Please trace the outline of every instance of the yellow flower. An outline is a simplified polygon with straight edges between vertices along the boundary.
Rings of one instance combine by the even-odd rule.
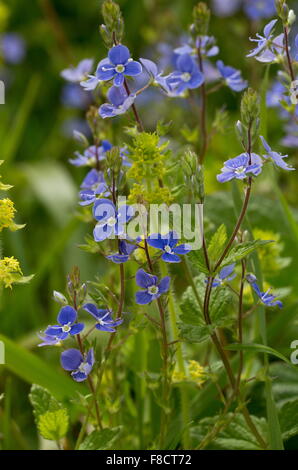
[[[189,360],[188,362],[189,364],[188,368],[190,377],[192,381],[194,381],[197,385],[201,386],[206,380],[207,378],[206,373],[204,367],[200,365],[197,361],[193,360]]]
[[[14,203],[9,199],[7,198],[3,198],[5,199],[0,199],[0,230],[1,232],[3,228],[8,228],[13,225],[15,225],[13,221],[16,210],[14,207]]]
[[[0,286],[3,286],[7,288],[11,288],[12,284],[21,276],[22,276],[22,272],[19,263],[20,262],[13,257],[4,257],[4,258],[0,260]]]

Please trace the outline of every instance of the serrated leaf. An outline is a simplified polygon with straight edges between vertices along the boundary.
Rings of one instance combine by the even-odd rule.
[[[100,431],[94,431],[89,435],[85,439],[80,446],[78,450],[105,450],[109,449],[115,440],[118,436],[122,428],[118,427],[116,428],[107,428]]]
[[[272,242],[272,240],[255,240],[246,242],[239,244],[233,248],[231,250],[226,258],[225,258],[220,267],[221,268],[225,266],[241,260],[242,259],[246,257],[254,251],[260,247],[264,245]]]
[[[208,270],[205,263],[203,254],[202,250],[193,250],[188,254],[188,258],[194,268],[203,273],[208,274]]]
[[[282,434],[283,439],[286,440],[293,436],[298,435],[298,399],[291,401],[284,404],[281,409],[279,414],[279,418]]]
[[[40,435],[45,439],[58,441],[66,435],[68,428],[69,423],[69,419],[68,414],[66,409],[60,409],[55,411],[49,411],[39,416],[37,425]]]
[[[212,334],[213,330],[212,326],[208,325],[200,325],[202,326],[195,325],[191,325],[183,323],[178,323],[178,327],[180,331],[179,337],[183,340],[192,343],[200,343],[207,340],[210,336]]]
[[[213,235],[208,246],[208,251],[209,259],[212,261],[216,261],[219,257],[221,253],[225,243],[227,239],[227,233],[226,228],[224,224],[222,224]]]
[[[206,437],[214,427],[215,425],[220,426],[220,431],[213,436],[211,436],[207,443],[206,449],[217,450],[260,450],[258,442],[245,423],[244,417],[240,414],[234,415],[230,413],[224,416],[215,416],[202,419],[199,424],[191,429],[192,437],[198,446]],[[263,418],[251,417],[260,434],[265,437],[267,432],[267,427],[266,422]]]
[[[29,399],[32,406],[33,406],[34,414],[36,418],[40,415],[44,414],[49,411],[55,411],[63,407],[52,395],[51,395],[49,391],[39,385],[33,384],[30,391],[29,395]]]

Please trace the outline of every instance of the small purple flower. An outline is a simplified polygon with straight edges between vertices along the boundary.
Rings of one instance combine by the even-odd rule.
[[[246,57],[255,57],[259,62],[268,63],[273,62],[276,58],[276,54],[280,54],[283,53],[283,46],[284,34],[280,34],[280,35],[274,38],[272,32],[277,20],[276,19],[269,22],[264,28],[264,36],[261,36],[258,32],[256,35],[257,38],[255,39],[250,38],[250,41],[257,43],[257,47],[250,52]]]
[[[243,153],[238,156],[234,158],[227,160],[224,164],[224,166],[221,171],[221,174],[217,175],[217,180],[222,183],[229,181],[235,178],[238,179],[244,179],[248,176],[256,176],[260,174],[262,170],[262,161],[261,157],[253,153],[251,156],[251,165],[249,162],[249,154]]]
[[[117,253],[110,255],[109,255],[105,257],[116,264],[120,264],[124,263],[128,261],[131,254],[137,247],[137,245],[131,244],[124,240],[120,240],[119,247],[119,253]]]
[[[72,306],[66,306],[61,308],[57,318],[59,325],[49,326],[45,331],[45,336],[51,336],[59,338],[60,340],[64,340],[70,335],[76,335],[80,333],[84,328],[84,323],[76,323],[77,319],[77,312]]]
[[[105,103],[99,107],[99,112],[100,116],[104,119],[110,117],[114,117],[118,115],[124,114],[131,106],[134,102],[136,98],[136,94],[132,93],[128,95],[124,87],[116,86],[112,86],[108,92],[108,98],[111,103]]]
[[[172,89],[173,87],[178,96],[188,89],[194,89],[200,87],[204,81],[204,76],[200,71],[197,65],[189,54],[183,54],[178,57],[176,64],[177,70],[170,74],[167,78],[167,83]]]
[[[68,83],[63,87],[61,96],[61,100],[64,106],[70,107],[72,108],[83,109],[87,108],[90,104],[91,100],[89,94],[85,93],[79,85],[72,83]]]
[[[26,51],[26,47],[25,42],[19,34],[15,33],[7,33],[2,35],[0,39],[0,50],[3,55],[6,62],[12,64],[17,64],[21,63],[24,58]]]
[[[289,156],[287,155],[281,155],[280,153],[273,151],[266,141],[263,136],[260,136],[263,145],[267,153],[263,155],[264,158],[269,159],[276,165],[281,168],[289,171],[294,170],[296,169],[289,165],[283,160]]]
[[[125,76],[135,76],[139,75],[142,71],[142,67],[140,63],[131,59],[129,49],[125,46],[119,44],[113,47],[109,50],[108,57],[99,63],[96,73],[96,77],[100,80],[105,81],[110,80],[114,78],[113,84],[118,87],[123,85]]]
[[[285,95],[284,94],[286,90],[285,86],[281,83],[279,81],[275,81],[267,92],[266,97],[266,103],[268,107],[280,107],[280,101],[285,99]]]
[[[94,218],[98,221],[94,229],[93,233],[95,241],[99,242],[111,237],[116,236],[125,238],[125,224],[130,221],[134,214],[134,210],[132,206],[123,205],[116,210],[116,208],[112,201],[108,199],[99,199],[95,201],[93,208],[93,214]]]
[[[99,83],[100,83],[100,79],[99,81],[96,76],[90,75],[88,75],[86,79],[80,82],[80,84],[85,91],[91,91],[95,90]]]
[[[96,329],[103,331],[112,333],[116,331],[116,327],[120,325],[124,321],[121,319],[113,320],[112,315],[112,311],[108,309],[98,309],[93,303],[88,303],[83,306],[83,309],[93,316],[97,322],[95,326]]]
[[[87,175],[84,180],[81,186],[82,190],[80,192],[80,199],[82,200],[78,203],[83,206],[89,205],[95,202],[97,198],[108,197],[110,193],[104,180],[103,173],[93,168]]]
[[[75,381],[80,382],[85,381],[88,377],[92,370],[95,361],[94,356],[94,351],[92,347],[84,357],[81,352],[77,349],[69,349],[63,352],[62,353],[60,359],[62,368],[67,371],[72,371],[71,375]]]
[[[217,287],[224,284],[225,282],[233,280],[236,276],[236,273],[233,272],[235,268],[235,263],[232,264],[227,266],[226,266],[220,270],[220,271],[217,278],[215,278],[212,284],[212,287]]]
[[[61,76],[66,80],[73,83],[79,83],[84,80],[85,80],[91,71],[93,67],[93,60],[91,59],[83,59],[76,67],[72,67],[65,69],[61,72]]]
[[[176,232],[172,231],[165,235],[157,234],[153,234],[148,237],[147,242],[152,247],[162,250],[163,252],[161,259],[166,262],[177,263],[181,262],[179,255],[183,255],[188,253],[191,251],[191,247],[186,244],[182,244],[178,245],[179,238]]]
[[[158,85],[161,89],[167,96],[172,97],[176,96],[176,94],[173,90],[173,88],[168,84],[167,80],[169,76],[164,76],[163,77],[162,72],[159,72],[157,66],[153,61],[146,59],[140,58],[140,62],[142,63],[144,69],[152,80],[154,85]]]
[[[222,17],[234,15],[233,14],[240,8],[241,0],[213,0],[212,3],[212,7],[215,15]]]
[[[158,277],[145,272],[143,269],[139,269],[136,274],[136,281],[137,285],[145,290],[136,292],[136,303],[140,305],[147,304],[154,300],[158,298],[169,290],[170,277],[166,276],[158,283]]]
[[[96,164],[97,160],[100,161],[104,160],[106,157],[106,153],[112,148],[112,144],[106,140],[102,140],[100,146],[93,145],[88,147],[83,153],[75,152],[76,159],[70,159],[69,162],[73,165],[78,167],[83,166],[93,166]]]
[[[261,292],[261,291],[256,281],[256,277],[252,274],[248,274],[246,277],[247,280],[261,301],[263,303],[267,306],[269,307],[273,307],[277,305],[280,309],[281,308],[283,307],[283,303],[279,300],[275,300],[277,296],[270,294],[271,289],[269,289],[265,292]]]
[[[266,18],[269,18],[275,15],[276,13],[275,3],[274,0],[244,0],[244,11],[250,19],[255,20]]]
[[[205,35],[206,36],[199,36],[196,41],[196,48],[192,47],[189,43],[181,47],[179,47],[174,50],[175,54],[181,55],[185,54],[192,55],[196,55],[197,53],[197,48],[200,48],[201,55],[204,57],[212,57],[218,54],[219,53],[219,49],[217,45],[215,43],[215,39],[213,36],[209,36]]]
[[[230,88],[234,91],[239,92],[243,90],[248,87],[248,82],[242,78],[241,73],[242,72],[230,66],[228,66],[224,65],[223,61],[219,60],[216,64],[219,72],[225,81],[225,82],[229,88]]]

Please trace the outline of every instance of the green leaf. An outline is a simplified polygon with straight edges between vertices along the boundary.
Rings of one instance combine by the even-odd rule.
[[[202,250],[193,250],[188,254],[188,258],[193,267],[198,270],[198,271],[203,273],[208,274],[208,270],[206,266]]]
[[[100,431],[94,431],[89,435],[85,439],[80,446],[78,450],[105,450],[109,449],[115,440],[119,435],[121,428],[117,427],[115,428],[107,428]]]
[[[234,343],[236,344],[231,344],[225,347],[226,350],[239,351],[244,351],[262,353],[269,354],[274,356],[280,359],[289,364],[291,364],[290,360],[282,354],[270,347],[265,345],[252,343],[250,344],[242,344]]]
[[[66,435],[68,428],[69,423],[69,419],[68,414],[66,409],[60,409],[55,411],[49,411],[43,414],[38,417],[38,430],[42,437],[46,438],[45,439],[58,441]]]
[[[221,269],[224,266],[231,264],[240,260],[246,257],[260,247],[264,245],[272,242],[272,240],[252,240],[254,241],[250,241],[238,244],[236,247],[232,248],[228,255],[225,259],[221,265]]]
[[[193,427],[190,431],[197,447],[203,441],[206,445],[205,449],[216,450],[261,450],[255,437],[247,426],[244,418],[241,414],[233,415],[233,413],[229,413],[225,416],[217,415],[212,417],[208,417],[201,420],[198,426]],[[251,417],[260,434],[266,436],[267,427],[265,420],[252,416]],[[211,432],[217,430],[219,430],[213,434]]]
[[[63,407],[45,388],[38,385],[33,384],[29,395],[29,399],[32,406],[34,410],[34,414],[36,418],[40,415],[42,415],[49,411],[55,411]]]
[[[200,343],[208,339],[212,333],[214,331],[213,330],[212,326],[208,325],[203,325],[199,326],[195,325],[190,325],[183,323],[178,323],[178,327],[180,331],[180,333],[179,337],[183,340],[192,343]]]
[[[270,364],[269,373],[274,379],[272,383],[272,387],[274,398],[277,403],[278,407],[282,407],[286,402],[291,401],[296,399],[298,395],[298,371],[297,367],[290,366],[286,364],[279,362],[275,362]]]
[[[283,439],[286,440],[293,436],[298,435],[298,399],[291,401],[284,404],[280,411],[280,423],[282,434]]]
[[[212,237],[208,246],[208,254],[211,261],[216,262],[219,257],[221,253],[225,243],[227,239],[227,233],[226,228],[224,224],[223,224],[219,226],[219,227]]]

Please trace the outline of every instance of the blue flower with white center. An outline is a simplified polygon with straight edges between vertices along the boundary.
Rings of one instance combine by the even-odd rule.
[[[266,18],[269,18],[275,15],[276,13],[275,3],[274,0],[245,0],[244,3],[244,11],[250,19],[255,20]]]
[[[227,282],[232,280],[236,277],[236,273],[233,272],[235,268],[235,263],[232,264],[227,266],[221,269],[219,273],[217,278],[215,278],[212,284],[212,287],[217,287],[223,285]]]
[[[103,331],[112,333],[116,331],[116,327],[120,325],[124,321],[121,319],[113,320],[112,315],[112,311],[108,309],[98,309],[97,306],[91,303],[88,303],[83,306],[83,309],[93,316],[97,322],[95,326],[96,329]]]
[[[274,38],[272,32],[277,21],[276,19],[269,22],[264,28],[264,36],[261,36],[258,32],[256,35],[256,39],[250,38],[250,41],[257,43],[257,47],[250,52],[246,57],[255,57],[259,62],[270,63],[276,60],[276,54],[282,54],[284,49],[283,50],[283,46],[284,34],[283,33],[278,36]]]
[[[153,85],[155,85],[159,86],[164,93],[169,97],[173,97],[177,96],[177,95],[167,81],[167,80],[169,76],[164,76],[163,77],[162,72],[159,72],[157,66],[153,61],[146,59],[141,58],[140,61],[142,64],[144,69],[147,73],[153,82]]]
[[[140,305],[145,305],[158,298],[169,290],[170,281],[170,277],[166,276],[158,283],[158,277],[145,272],[143,269],[139,269],[136,274],[136,281],[137,285],[145,290],[136,292],[136,303]]]
[[[110,195],[110,191],[108,189],[103,176],[103,173],[93,168],[87,175],[84,180],[81,186],[82,190],[80,192],[80,197],[81,201],[79,203],[80,205],[85,206],[89,205],[95,202],[99,198],[107,197]]]
[[[109,90],[107,95],[110,103],[105,103],[99,107],[99,115],[104,119],[110,117],[114,117],[123,114],[131,107],[134,102],[136,98],[136,94],[132,93],[128,95],[124,87],[112,86]]]
[[[249,176],[256,176],[260,174],[262,170],[262,161],[261,157],[253,153],[251,156],[251,164],[249,161],[249,156],[247,153],[243,153],[238,156],[234,158],[228,160],[224,162],[224,166],[221,171],[221,174],[217,175],[217,180],[222,183],[229,181],[235,178],[243,180]]]
[[[94,351],[92,347],[85,356],[77,349],[69,349],[65,351],[61,354],[60,360],[62,368],[67,371],[72,371],[71,375],[75,381],[80,382],[85,381],[88,377],[92,370],[93,366],[95,362],[94,355]]]
[[[120,240],[119,247],[119,253],[117,253],[110,255],[106,256],[106,258],[116,264],[120,264],[124,263],[128,261],[132,252],[137,248],[137,245],[131,244],[124,240]]]
[[[72,67],[65,69],[61,72],[61,76],[66,80],[73,83],[80,83],[81,81],[85,80],[91,71],[92,70],[94,61],[91,59],[83,59],[76,67]]]
[[[61,343],[61,339],[59,337],[50,335],[42,334],[38,334],[39,337],[42,341],[42,343],[38,344],[38,347],[49,346],[59,345]]]
[[[118,87],[123,85],[125,76],[135,76],[139,75],[142,71],[142,67],[140,63],[131,59],[129,49],[125,46],[119,44],[113,47],[109,50],[108,57],[99,63],[96,73],[96,77],[102,81],[106,81],[114,79],[113,84]]]
[[[10,32],[12,33],[7,33],[1,36],[0,41],[0,52],[3,56],[6,62],[12,64],[18,64],[22,62],[25,56],[26,50],[26,44],[23,38],[19,34]]]
[[[179,255],[185,255],[191,251],[191,247],[186,244],[182,244],[178,245],[179,238],[176,232],[172,231],[165,235],[157,234],[153,234],[148,237],[147,241],[148,245],[158,249],[162,250],[163,252],[161,259],[166,262],[177,263],[181,262]]]
[[[111,237],[116,236],[120,237],[125,238],[125,224],[130,221],[134,214],[134,210],[132,206],[124,205],[120,206],[117,211],[113,202],[108,199],[99,199],[95,201],[93,208],[93,214],[94,218],[98,221],[94,229],[93,233],[95,241],[99,242]]]
[[[84,328],[84,323],[76,323],[77,319],[77,312],[72,306],[66,306],[61,308],[57,318],[59,325],[49,326],[45,331],[45,336],[52,336],[60,339],[61,340],[65,340],[69,335],[73,336],[79,334]]]
[[[78,167],[85,166],[93,166],[99,161],[103,161],[106,157],[106,153],[112,148],[112,144],[106,140],[102,140],[100,146],[93,145],[88,147],[83,153],[75,152],[76,159],[70,159],[69,162],[73,165]]]
[[[269,159],[277,166],[285,170],[290,171],[295,170],[295,168],[287,164],[283,159],[288,157],[288,155],[281,155],[280,153],[273,151],[266,141],[263,136],[260,136],[263,145],[267,153],[263,155],[264,158]]]
[[[224,80],[228,87],[234,91],[239,92],[243,90],[248,87],[248,82],[242,78],[241,71],[238,70],[230,66],[228,66],[224,65],[223,61],[219,60],[216,64],[219,72]]]
[[[188,89],[194,89],[199,87],[203,84],[204,80],[204,76],[200,71],[197,65],[189,54],[183,54],[178,57],[176,64],[177,70],[170,74],[167,78],[167,83],[170,87],[174,89],[178,96],[183,93]]]
[[[181,55],[185,54],[192,55],[197,55],[197,48],[200,48],[201,55],[204,57],[213,57],[219,53],[219,48],[215,43],[215,39],[213,36],[209,36],[205,35],[206,36],[199,36],[196,40],[196,49],[189,44],[179,47],[174,50],[175,54]]]
[[[269,289],[265,292],[261,292],[261,291],[256,281],[257,281],[256,277],[252,274],[248,274],[246,277],[247,280],[263,304],[264,303],[266,306],[271,307],[278,306],[279,308],[283,308],[283,303],[279,300],[275,300],[277,296],[270,294],[271,289]]]

